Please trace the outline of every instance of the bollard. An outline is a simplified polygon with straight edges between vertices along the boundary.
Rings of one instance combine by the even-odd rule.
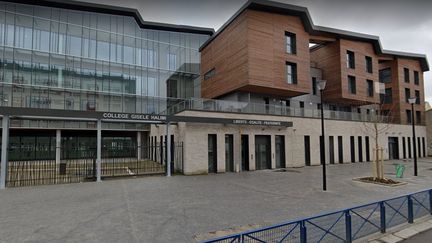
[[[407,196],[408,204],[408,223],[413,223],[414,219],[413,212],[413,203],[411,195],[409,195]]]
[[[385,206],[384,202],[380,202],[380,221],[381,233],[385,233],[386,231],[386,219],[385,210]]]
[[[346,241],[347,243],[351,243],[352,241],[352,227],[351,216],[349,210],[348,210],[346,211],[345,212],[345,218],[346,234]]]
[[[301,221],[300,224],[300,242],[303,243],[307,243],[307,233],[305,223],[305,221]]]

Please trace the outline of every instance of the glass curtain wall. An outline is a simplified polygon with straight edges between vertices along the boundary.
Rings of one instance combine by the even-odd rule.
[[[199,74],[199,46],[208,39],[209,35],[145,29],[140,28],[133,17],[122,16],[12,3],[0,3],[0,104],[4,106],[91,111],[103,111],[141,113],[158,113],[164,111],[168,104],[175,103],[178,99],[200,96],[198,81]]]

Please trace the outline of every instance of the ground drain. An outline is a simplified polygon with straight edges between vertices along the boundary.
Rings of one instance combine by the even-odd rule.
[[[289,169],[277,169],[279,170],[274,170],[274,172],[289,172],[298,173],[302,173],[300,171]]]

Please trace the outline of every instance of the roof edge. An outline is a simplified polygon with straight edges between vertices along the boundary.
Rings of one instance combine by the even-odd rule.
[[[430,71],[426,54],[422,54],[385,50],[382,47],[379,36],[361,33],[321,26],[314,25],[313,21],[307,8],[300,6],[265,0],[249,0],[226,22],[205,42],[201,46],[199,50],[202,51],[207,46],[235,20],[239,16],[246,10],[249,9],[283,14],[287,14],[300,17],[303,23],[304,28],[309,34],[314,35],[334,36],[338,38],[369,42],[373,45],[376,53],[380,55],[391,55],[400,58],[406,58],[419,60],[423,72]]]
[[[67,9],[109,14],[124,16],[130,16],[134,18],[140,28],[146,28],[150,29],[180,32],[188,33],[209,35],[212,36],[215,32],[215,30],[211,28],[191,26],[184,25],[180,25],[165,23],[158,23],[149,21],[145,21],[142,17],[140,13],[137,9],[118,6],[95,3],[86,2],[71,0],[0,0],[1,1],[14,3],[34,5]]]

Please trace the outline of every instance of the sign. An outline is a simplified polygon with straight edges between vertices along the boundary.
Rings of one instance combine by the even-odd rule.
[[[104,119],[123,120],[130,120],[149,121],[156,121],[165,122],[167,119],[167,117],[163,115],[145,114],[125,113],[118,113],[106,112],[102,114],[102,118]]]

